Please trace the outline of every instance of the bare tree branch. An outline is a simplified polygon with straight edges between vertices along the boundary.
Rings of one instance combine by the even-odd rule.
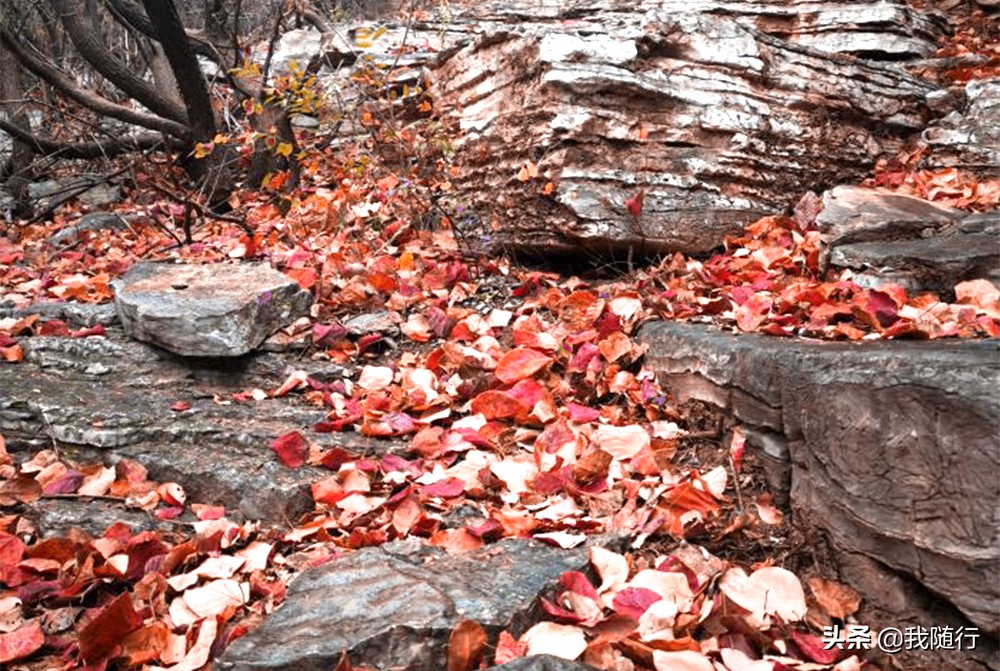
[[[81,0],[49,0],[60,17],[67,33],[82,57],[96,70],[115,86],[159,116],[182,123],[187,121],[184,109],[169,99],[161,95],[153,85],[137,76],[108,51],[107,47],[101,43],[93,28],[84,22],[85,9]]]
[[[158,134],[149,134],[126,138],[79,143],[66,143],[39,137],[10,122],[0,119],[0,129],[28,145],[38,154],[70,159],[94,159],[115,156],[137,150],[143,150],[155,148],[163,144],[163,137]]]
[[[0,40],[18,59],[27,69],[59,90],[68,97],[99,114],[170,135],[188,143],[192,140],[190,130],[185,124],[117,104],[79,86],[66,75],[43,59],[26,49],[15,36],[11,34],[5,26],[0,25]]]

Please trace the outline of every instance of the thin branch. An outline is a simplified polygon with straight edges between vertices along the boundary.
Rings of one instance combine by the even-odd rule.
[[[173,136],[185,142],[190,142],[190,129],[185,125],[169,119],[143,112],[112,102],[93,92],[80,87],[71,79],[48,62],[32,53],[4,26],[0,24],[0,42],[14,54],[26,69],[56,88],[69,98],[99,114]]]
[[[84,23],[83,16],[84,8],[78,0],[50,0],[53,7],[58,13],[66,31],[77,50],[87,63],[103,76],[112,84],[157,115],[181,123],[187,123],[187,117],[184,108],[165,97],[153,85],[134,74],[100,43],[92,28]]]
[[[130,138],[99,140],[93,142],[65,143],[37,136],[10,122],[0,119],[0,129],[31,147],[33,151],[44,156],[55,156],[68,159],[87,159],[108,158],[137,150],[157,148],[163,144],[163,136],[147,134]]]

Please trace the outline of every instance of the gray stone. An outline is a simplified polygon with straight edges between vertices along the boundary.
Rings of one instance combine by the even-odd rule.
[[[113,304],[91,304],[68,302],[44,302],[32,304],[20,309],[9,307],[0,306],[0,317],[12,316],[19,318],[38,313],[43,319],[56,319],[64,321],[71,327],[78,328],[91,327],[96,325],[109,326],[117,322],[117,316]]]
[[[313,116],[300,114],[296,114],[291,117],[290,121],[293,127],[308,129],[317,129],[320,125],[319,119]]]
[[[371,334],[398,335],[399,329],[396,321],[391,313],[382,310],[381,312],[369,313],[356,316],[346,321],[344,325],[350,335],[356,337],[360,337]]]
[[[312,297],[293,280],[263,264],[221,265],[185,265],[140,263],[113,284],[118,315],[128,335],[184,356],[231,357],[243,355],[260,345],[265,338],[308,312]]]
[[[965,107],[950,114],[931,125],[922,134],[922,139],[932,150],[927,160],[929,168],[956,168],[984,175],[995,175],[997,167],[1000,163],[1000,125],[997,121],[1000,110],[1000,80],[995,78],[969,81],[964,90],[966,101]]]
[[[951,292],[957,283],[964,280],[988,277],[1000,271],[1000,240],[993,234],[957,235],[914,240],[865,242],[842,245],[833,249],[830,254],[830,264],[837,267],[854,269],[863,275],[870,270],[868,281],[859,281],[857,274],[854,280],[863,286],[873,287],[891,278],[912,292],[921,291],[934,291],[943,295]]]
[[[403,448],[404,440],[373,441],[356,433],[312,434],[307,429],[326,418],[326,411],[301,401],[296,395],[259,401],[236,402],[232,394],[253,389],[274,390],[291,370],[329,367],[329,363],[304,361],[296,354],[254,354],[247,357],[213,360],[185,358],[125,337],[118,329],[109,329],[107,338],[22,337],[26,360],[16,366],[0,366],[0,433],[6,438],[9,449],[49,448],[55,440],[63,454],[77,463],[115,463],[122,458],[137,460],[149,470],[151,480],[179,482],[193,501],[223,505],[233,517],[288,524],[313,507],[308,486],[330,472],[306,466],[295,470],[282,466],[269,448],[270,440],[297,429],[320,447],[340,446],[354,454],[376,455]],[[170,407],[178,401],[188,401],[192,407],[179,413]]]
[[[444,668],[445,650],[450,633],[459,621],[472,618],[486,629],[493,643],[502,628],[519,635],[531,625],[537,596],[567,570],[584,570],[588,563],[586,549],[563,550],[534,541],[506,540],[470,553],[452,555],[413,539],[360,550],[303,574],[292,582],[285,604],[248,635],[236,640],[216,662],[216,668],[237,671],[328,671],[345,650],[354,664],[365,664],[380,670],[439,671]]]
[[[645,360],[669,388],[677,375],[691,389],[690,377],[702,378],[701,396],[733,410],[736,418],[766,434],[772,427],[754,427],[759,412],[744,415],[732,396],[743,392],[780,413],[780,431],[791,460],[791,501],[797,522],[824,531],[840,551],[865,555],[948,601],[984,632],[995,637],[1000,629],[1000,496],[996,475],[1000,470],[1000,409],[996,392],[1000,369],[1000,344],[996,341],[918,341],[842,343],[782,339],[726,333],[705,326],[680,323],[651,323],[643,327],[641,339],[650,346]],[[781,458],[780,442],[771,437],[768,459]],[[933,624],[933,616],[925,612],[898,614]],[[775,481],[781,481],[780,469],[775,469]]]
[[[58,246],[71,244],[78,241],[82,233],[90,231],[111,230],[119,231],[128,229],[128,219],[115,213],[97,212],[84,215],[74,224],[59,231],[49,238],[49,243]]]
[[[81,204],[86,207],[91,209],[95,209],[107,206],[118,202],[122,199],[121,186],[118,184],[110,184],[106,182],[101,182],[79,194],[77,197]]]
[[[805,186],[859,181],[874,155],[895,153],[933,117],[926,97],[938,87],[879,60],[931,54],[946,25],[930,12],[917,12],[898,0],[877,3],[738,3],[708,0],[611,2],[577,1],[558,3],[479,3],[469,12],[506,16],[507,23],[486,24],[478,40],[445,52],[433,67],[436,106],[454,117],[464,133],[455,160],[463,168],[452,195],[486,222],[499,222],[498,228],[481,227],[493,250],[567,259],[675,251],[706,255],[755,218],[788,207]],[[537,164],[537,178],[526,175],[529,162]]]
[[[841,185],[823,193],[823,209],[817,218],[817,224],[824,242],[831,248],[850,243],[891,240],[909,240],[925,237],[954,228],[955,224],[967,215],[964,211],[930,202],[916,197],[880,189]]]

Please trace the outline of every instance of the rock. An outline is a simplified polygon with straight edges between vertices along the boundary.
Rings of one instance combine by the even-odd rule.
[[[1000,409],[996,401],[996,382],[1000,367],[1000,344],[996,341],[916,341],[848,343],[814,342],[725,333],[705,326],[680,323],[651,323],[643,327],[641,339],[650,346],[645,361],[680,398],[698,398],[731,411],[736,419],[767,435],[775,434],[783,440],[772,443],[769,458],[778,459],[787,447],[791,502],[797,523],[825,532],[839,552],[866,555],[911,583],[943,598],[989,636],[996,636],[1000,628],[1000,496],[995,481],[1000,468],[1000,449],[996,440]],[[895,612],[897,624],[912,617],[930,626],[937,623],[931,612]]]
[[[101,182],[77,195],[77,197],[82,206],[92,209],[106,207],[118,202],[122,199],[121,186],[117,184],[110,184],[106,182]]]
[[[595,667],[579,662],[567,660],[549,655],[534,655],[517,659],[502,665],[489,667],[486,671],[596,671]]]
[[[96,174],[84,173],[77,177],[66,180],[45,180],[29,184],[29,194],[32,199],[38,201],[40,208],[54,208],[73,198],[77,198],[82,205],[91,209],[106,207],[121,200],[121,187],[117,184],[109,184],[106,178]]]
[[[934,116],[926,101],[936,86],[903,73],[896,65],[837,55],[844,52],[870,57],[907,57],[933,53],[935,34],[944,34],[941,22],[909,10],[904,2],[879,3],[878,14],[892,17],[894,38],[880,37],[887,23],[867,20],[868,6],[831,2],[804,12],[799,5],[709,2],[619,2],[607,4],[579,1],[544,5],[512,3],[505,24],[486,25],[484,35],[466,47],[446,52],[433,70],[436,104],[456,118],[465,138],[457,156],[463,174],[455,183],[455,197],[479,215],[493,247],[541,256],[674,251],[696,254],[708,253],[755,218],[788,207],[804,187],[833,181],[858,181],[875,155],[896,152]],[[488,224],[494,220],[501,228],[493,234]],[[511,27],[513,15],[528,17]]]
[[[830,265],[856,270],[852,280],[865,288],[875,288],[888,280],[901,285],[912,294],[930,290],[944,296],[951,294],[955,285],[962,280],[985,278],[996,281],[1000,275],[1000,246],[996,236],[989,234],[957,235],[916,240],[865,242],[844,245],[834,248],[829,257]]]
[[[299,575],[290,585],[286,602],[259,627],[233,643],[216,662],[215,668],[237,671],[329,671],[345,650],[354,664],[365,664],[380,670],[404,668],[410,671],[439,671],[443,669],[448,636],[459,621],[469,619],[479,622],[487,631],[493,644],[501,629],[509,629],[518,636],[531,625],[537,596],[565,571],[586,569],[588,562],[586,549],[563,550],[534,541],[506,540],[467,554],[449,554],[414,539],[361,550]]]
[[[49,238],[49,243],[58,246],[71,244],[78,241],[81,234],[88,231],[111,230],[119,231],[128,229],[128,219],[115,213],[98,212],[83,215],[76,223],[61,230]]]
[[[9,316],[20,318],[34,314],[38,314],[45,320],[55,319],[65,321],[71,328],[85,328],[97,325],[108,326],[117,323],[117,316],[113,304],[91,304],[68,302],[43,302],[32,304],[20,309],[8,308],[0,305],[0,318]]]
[[[352,337],[361,337],[371,334],[381,334],[390,336],[399,335],[399,327],[392,314],[386,311],[380,311],[356,316],[346,321],[344,326]]]
[[[826,191],[823,196],[823,210],[816,219],[825,246],[822,265],[854,270],[853,280],[865,288],[874,288],[886,282],[898,283],[910,292],[933,291],[943,295],[950,295],[956,283],[969,279],[986,278],[993,279],[1000,276],[1000,247],[996,243],[996,233],[1000,226],[996,213],[973,214],[911,196],[884,190],[845,185]]]
[[[997,167],[1000,163],[1000,125],[996,122],[1000,111],[1000,79],[994,78],[971,81],[964,86],[965,97],[967,101],[963,109],[951,113],[931,125],[923,131],[921,138],[930,147],[931,152],[927,160],[929,168],[956,168],[974,173],[984,177],[995,176]]]
[[[300,114],[296,114],[291,117],[290,121],[293,127],[312,130],[320,127],[320,120],[314,116]]]
[[[260,345],[265,338],[308,312],[312,297],[293,280],[263,264],[218,265],[185,265],[142,263],[133,267],[126,275],[112,283],[118,315],[128,335],[184,356],[231,357],[243,355]]]
[[[816,222],[825,243],[831,248],[850,243],[895,240],[912,240],[948,231],[966,216],[966,212],[919,198],[882,189],[872,189],[858,186],[842,185],[825,192],[822,197],[823,209]]]
[[[179,482],[191,501],[224,505],[231,517],[286,524],[313,507],[308,485],[330,474],[325,470],[308,467],[293,470],[280,465],[269,446],[271,440],[292,430],[302,431],[310,441],[322,447],[340,446],[354,454],[378,455],[404,448],[403,440],[373,440],[355,433],[313,434],[307,428],[326,418],[326,413],[294,396],[236,403],[232,394],[253,389],[273,390],[295,369],[326,371],[330,363],[301,360],[297,354],[257,354],[235,359],[208,360],[179,357],[124,336],[118,329],[109,329],[107,338],[32,337],[20,339],[26,359],[16,366],[0,366],[0,432],[6,439],[9,450],[47,448],[56,440],[62,453],[77,463],[114,463],[125,457],[139,461],[148,469],[152,480]],[[183,399],[193,406],[184,412],[171,411],[171,405]]]

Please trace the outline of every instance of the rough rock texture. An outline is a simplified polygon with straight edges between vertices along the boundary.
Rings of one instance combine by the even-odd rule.
[[[234,515],[276,523],[293,521],[312,505],[307,485],[330,473],[308,467],[292,470],[281,466],[269,446],[271,440],[291,430],[306,431],[310,440],[324,446],[339,445],[359,455],[400,448],[398,441],[373,441],[355,434],[311,434],[306,429],[327,416],[323,410],[305,403],[298,396],[237,403],[231,395],[253,389],[273,390],[295,369],[303,369],[320,379],[339,379],[350,371],[290,354],[263,353],[237,359],[211,360],[183,358],[125,337],[117,328],[108,328],[108,337],[78,339],[39,337],[21,339],[26,361],[17,366],[0,366],[0,429],[11,451],[50,446],[54,439],[66,455],[80,462],[101,461],[112,463],[123,457],[139,460],[156,480],[179,482],[192,500],[225,505]],[[68,526],[65,516],[41,519],[44,529]],[[193,408],[179,413],[170,409],[178,401],[188,401]]]
[[[484,37],[447,55],[434,71],[437,103],[453,111],[467,138],[458,158],[464,168],[457,195],[471,203],[482,221],[500,229],[491,234],[493,245],[535,253],[624,250],[707,252],[748,221],[790,205],[805,188],[858,179],[876,155],[894,152],[934,116],[925,99],[936,88],[893,65],[841,54],[900,58],[930,53],[942,24],[897,2],[870,4],[836,3],[617,2],[597,4],[580,0],[566,3],[515,3],[504,11],[487,4],[479,13],[525,17],[520,23],[488,27]],[[528,160],[538,164],[538,176],[518,175]],[[643,189],[641,214],[628,204]],[[551,195],[542,192],[547,181],[555,185]]]
[[[816,221],[827,249],[823,262],[834,267],[851,269],[855,274],[853,279],[863,286],[873,287],[887,281],[900,284],[911,292],[932,291],[947,295],[959,281],[984,277],[1000,281],[1000,245],[996,242],[1000,227],[1000,212],[974,214],[907,195],[855,186],[838,186],[823,194],[823,209]]]
[[[487,671],[595,671],[595,667],[575,661],[570,661],[549,655],[533,655],[533,656],[517,659],[502,665],[490,667]]]
[[[996,176],[997,167],[1000,163],[1000,125],[997,121],[1000,116],[1000,79],[970,81],[964,88],[965,104],[962,109],[954,111],[923,132],[922,139],[932,150],[929,160],[933,167],[954,167],[986,176]]]
[[[237,671],[329,671],[345,650],[354,663],[364,663],[380,670],[402,668],[412,671],[441,671],[449,634],[458,622],[467,618],[479,622],[490,635],[492,645],[502,628],[521,634],[532,620],[537,595],[567,570],[584,570],[588,562],[586,549],[563,550],[534,541],[505,540],[473,553],[451,555],[413,539],[362,550],[300,575],[291,585],[285,604],[256,629],[233,643],[216,663],[216,668]]]
[[[184,356],[231,357],[243,355],[259,345],[271,334],[307,313],[312,299],[295,281],[263,264],[218,265],[187,265],[140,263],[121,278],[113,282],[116,308],[126,334]]]
[[[641,338],[650,345],[646,361],[680,397],[695,397],[723,407],[752,429],[751,441],[773,465],[773,486],[790,481],[790,500],[798,521],[825,531],[839,551],[861,555],[943,597],[983,631],[994,637],[1000,632],[1000,492],[996,486],[1000,463],[1000,408],[996,394],[1000,362],[1000,343],[994,341],[877,342],[858,344],[796,341],[726,333],[703,326],[680,323],[656,323],[645,326]],[[856,585],[876,601],[887,579],[870,573],[871,585]],[[897,611],[902,621],[915,614]]]

